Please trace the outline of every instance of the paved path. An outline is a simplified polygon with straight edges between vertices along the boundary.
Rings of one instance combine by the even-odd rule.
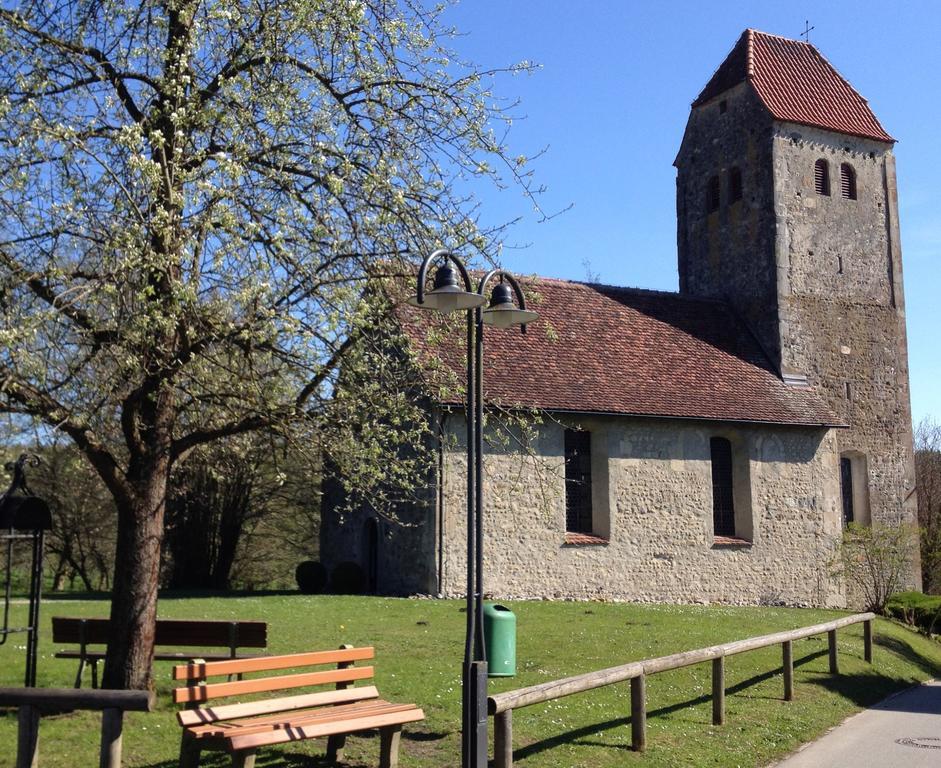
[[[777,764],[776,768],[941,768],[941,681],[933,681],[900,693],[848,719],[829,733]]]

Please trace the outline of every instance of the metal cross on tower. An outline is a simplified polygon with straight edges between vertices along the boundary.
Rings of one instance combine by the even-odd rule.
[[[805,20],[805,27],[804,31],[799,36],[803,37],[805,42],[809,44],[809,35],[810,31],[814,30],[816,26],[812,26],[809,24],[809,20]]]

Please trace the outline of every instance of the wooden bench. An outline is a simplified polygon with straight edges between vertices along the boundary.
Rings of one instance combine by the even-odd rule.
[[[0,707],[18,707],[18,740],[15,767],[20,768],[36,768],[38,764],[38,735],[40,719],[43,714],[57,714],[77,710],[102,710],[100,758],[100,768],[120,768],[122,747],[123,713],[127,711],[153,711],[155,697],[153,692],[113,690],[77,691],[73,689],[0,688]]]
[[[380,768],[393,768],[398,765],[398,748],[403,724],[424,719],[423,711],[413,704],[394,704],[381,699],[375,686],[352,687],[355,682],[373,678],[373,666],[355,666],[355,662],[374,658],[374,648],[345,646],[338,650],[304,653],[244,660],[213,662],[198,661],[174,667],[174,680],[187,680],[187,686],[173,690],[174,702],[188,706],[176,715],[183,729],[179,768],[197,768],[202,750],[224,751],[231,754],[233,768],[252,768],[258,747],[326,736],[328,760],[341,760],[346,735],[378,728],[380,735]],[[335,689],[274,698],[262,698],[249,702],[202,706],[206,702],[219,698],[280,691],[332,684]],[[290,674],[245,679],[234,682],[207,683],[207,677],[274,671],[291,670]],[[336,665],[332,668],[308,671],[322,665]]]
[[[267,647],[267,626],[265,622],[243,621],[180,620],[157,619],[155,631],[155,646],[167,648],[225,648],[228,652],[212,654],[175,651],[157,651],[154,656],[155,660],[183,661],[198,657],[207,660],[223,660],[241,658],[237,651],[241,648],[254,648],[263,649]],[[90,645],[105,646],[108,640],[110,621],[104,618],[86,618],[52,617],[53,643],[75,643],[79,645],[78,650],[64,650],[56,653],[54,658],[71,658],[80,660],[75,680],[75,688],[80,688],[85,667],[90,664],[92,672],[92,688],[98,688],[98,663],[105,658],[105,650],[88,650]]]

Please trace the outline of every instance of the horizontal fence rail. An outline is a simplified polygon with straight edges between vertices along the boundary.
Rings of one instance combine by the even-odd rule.
[[[867,662],[872,662],[872,623],[875,613],[861,613],[819,624],[630,663],[493,695],[488,698],[488,712],[494,719],[494,768],[510,768],[512,764],[512,710],[629,680],[631,685],[631,721],[633,750],[644,751],[646,744],[646,676],[708,661],[712,661],[712,686],[713,724],[720,725],[725,723],[725,657],[778,644],[782,646],[782,667],[784,682],[784,700],[793,701],[793,641],[825,633],[828,637],[829,670],[831,674],[838,674],[837,643],[837,630],[859,623],[864,624],[864,657]]]

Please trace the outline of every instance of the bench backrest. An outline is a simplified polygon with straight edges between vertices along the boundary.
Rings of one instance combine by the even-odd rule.
[[[173,690],[173,702],[194,705],[220,697],[269,692],[331,684],[340,689],[344,689],[358,681],[373,678],[373,666],[355,666],[355,662],[374,658],[374,647],[344,647],[336,650],[213,662],[196,661],[174,667],[173,679],[187,681],[187,685]],[[291,673],[226,682],[208,682],[206,678],[282,671],[291,669]],[[308,672],[295,672],[300,668],[308,668]],[[330,664],[332,668],[316,669]]]
[[[157,619],[155,631],[155,644],[160,646],[203,647],[267,648],[267,626],[265,622],[249,621],[184,620]],[[53,641],[57,643],[107,644],[110,622],[107,618],[90,618],[52,617]]]

